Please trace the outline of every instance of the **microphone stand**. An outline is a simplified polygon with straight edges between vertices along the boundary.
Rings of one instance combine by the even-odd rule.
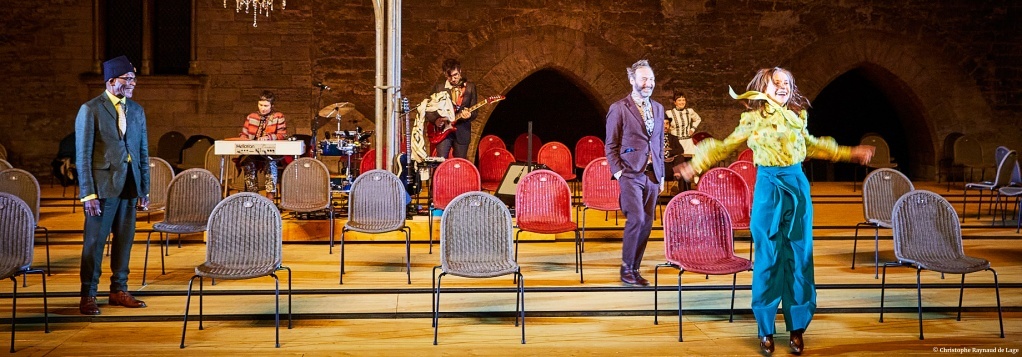
[[[311,141],[312,142],[308,143],[310,147],[313,152],[313,157],[320,160],[320,155],[318,150],[316,150],[316,143],[318,139],[317,134],[318,128],[320,127],[319,120],[318,111],[321,106],[321,102],[322,94],[325,88],[323,87],[319,87],[319,91],[317,95],[317,99],[315,105],[313,109],[313,117],[310,123],[311,127]]]

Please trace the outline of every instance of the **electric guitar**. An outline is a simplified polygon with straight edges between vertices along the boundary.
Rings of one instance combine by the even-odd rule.
[[[405,119],[406,145],[406,151],[395,158],[396,164],[399,168],[398,176],[405,185],[406,192],[411,195],[418,195],[422,187],[422,183],[414,163],[411,159],[410,153],[412,152],[411,127],[409,115],[410,110],[408,98],[404,97],[401,102],[402,113]]]
[[[457,130],[453,125],[459,120],[458,116],[461,112],[466,111],[470,113],[486,105],[498,102],[507,98],[502,95],[495,95],[487,98],[473,106],[457,111],[453,118],[449,118],[449,121],[445,121],[442,126],[432,125],[429,126],[430,131],[428,135],[431,145],[435,145],[441,142],[449,135]]]

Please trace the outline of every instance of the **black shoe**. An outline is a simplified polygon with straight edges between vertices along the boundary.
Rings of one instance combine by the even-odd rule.
[[[760,337],[760,347],[762,352],[766,354],[772,354],[774,351],[774,343],[772,335],[769,335]]]
[[[804,350],[803,330],[795,330],[791,332],[790,339],[789,343],[792,353],[797,355],[801,354]]]
[[[641,276],[640,271],[637,269],[633,269],[633,273],[638,285],[644,286],[648,286],[649,285],[649,281]]]

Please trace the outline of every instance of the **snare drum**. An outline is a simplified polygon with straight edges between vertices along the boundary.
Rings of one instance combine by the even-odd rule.
[[[355,143],[344,139],[338,140],[324,140],[320,142],[321,155],[326,156],[349,156],[355,153],[357,150]]]

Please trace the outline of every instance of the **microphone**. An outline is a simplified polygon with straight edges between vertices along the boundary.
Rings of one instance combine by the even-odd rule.
[[[330,91],[331,89],[330,87],[326,85],[321,82],[317,82],[312,85],[321,89],[321,90],[325,90]]]

